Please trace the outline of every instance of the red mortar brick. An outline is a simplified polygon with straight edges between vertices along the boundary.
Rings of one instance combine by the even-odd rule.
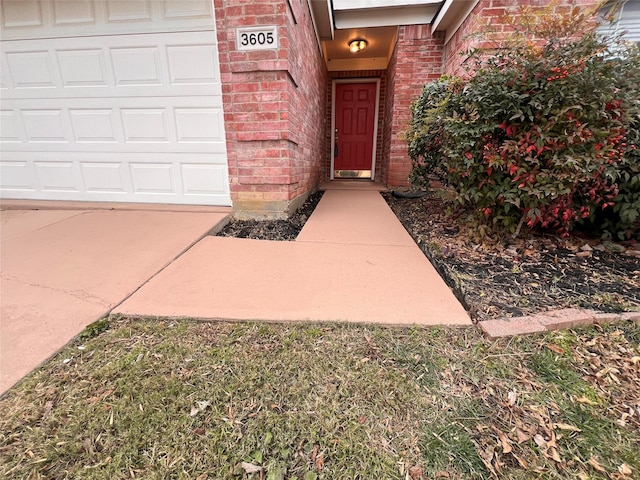
[[[571,308],[546,312],[535,315],[484,321],[478,323],[478,327],[490,338],[494,339],[501,337],[543,332],[591,325],[595,323],[602,323],[626,320],[630,320],[640,324],[640,312],[606,313],[585,309],[575,309]]]
[[[533,316],[534,319],[548,330],[570,329],[579,326],[583,326],[592,324],[594,320],[594,315],[596,312],[590,310],[569,308],[570,309],[564,309],[546,312]]]
[[[604,323],[618,321],[626,318],[626,316],[622,314],[616,313],[594,313],[594,323]]]
[[[620,314],[621,317],[635,322],[640,325],[640,312],[633,312],[629,311],[627,312],[622,313],[624,314]]]
[[[546,331],[545,327],[538,322],[534,317],[516,317],[518,318],[490,320],[479,322],[478,326],[489,338],[494,339],[507,336],[521,335],[525,334],[540,333]]]

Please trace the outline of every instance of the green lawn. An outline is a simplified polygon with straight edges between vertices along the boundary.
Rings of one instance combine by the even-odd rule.
[[[474,327],[459,329],[435,328],[396,328],[320,324],[202,323],[194,321],[165,321],[112,318],[105,332],[97,325],[0,399],[0,478],[179,479],[349,479],[640,478],[640,327],[633,322],[496,341],[485,340]]]

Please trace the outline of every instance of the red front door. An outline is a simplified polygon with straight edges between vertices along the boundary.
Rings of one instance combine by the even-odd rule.
[[[371,177],[373,157],[376,96],[376,82],[372,83],[336,83],[335,106],[335,131],[336,143],[334,149],[334,169],[337,176],[346,171],[351,173],[345,176],[366,176]]]

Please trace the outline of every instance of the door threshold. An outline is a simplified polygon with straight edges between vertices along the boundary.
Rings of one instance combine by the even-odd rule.
[[[371,170],[334,170],[334,178],[352,178],[367,179],[371,179]]]

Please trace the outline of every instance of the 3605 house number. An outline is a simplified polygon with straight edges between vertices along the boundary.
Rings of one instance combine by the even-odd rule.
[[[274,49],[278,47],[277,26],[262,26],[260,27],[256,27],[238,28],[236,32],[237,34],[237,50],[253,50]]]

